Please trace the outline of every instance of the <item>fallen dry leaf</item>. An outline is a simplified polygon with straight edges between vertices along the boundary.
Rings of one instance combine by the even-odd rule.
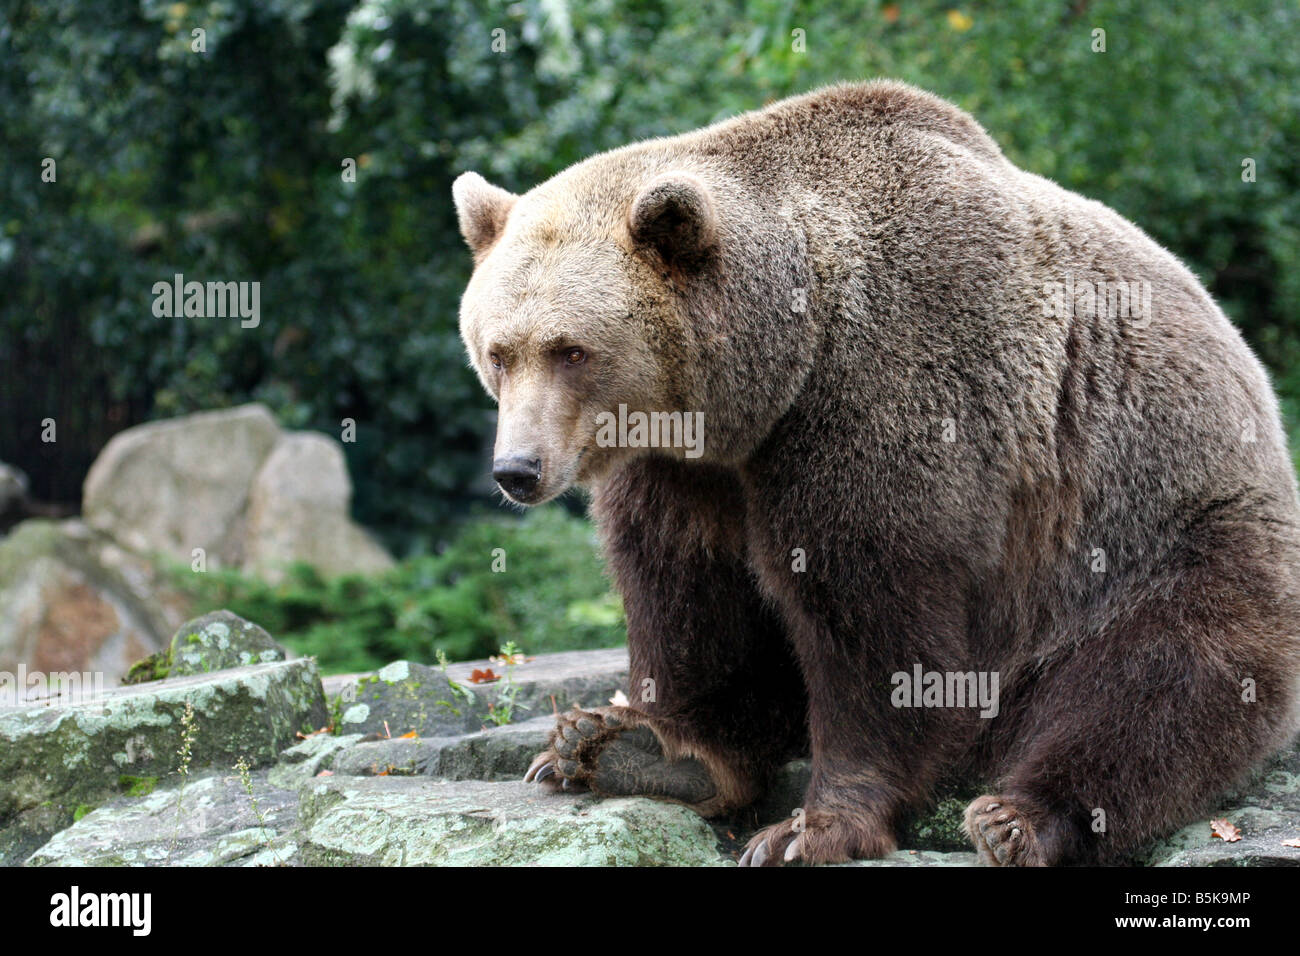
[[[400,736],[398,739],[418,739],[418,733],[413,730],[409,732]]]
[[[610,699],[610,704],[616,706],[621,706],[626,707],[630,706],[630,701],[624,692],[620,689],[615,691],[614,695]]]
[[[500,676],[490,669],[484,670],[474,669],[469,676],[469,681],[476,684],[481,683],[494,682],[500,679]]]
[[[333,776],[334,772],[331,770],[322,770],[315,775],[318,777]]]
[[[1291,839],[1282,841],[1283,846],[1294,848],[1300,848],[1300,838]]]
[[[1226,819],[1216,819],[1210,821],[1212,832],[1212,837],[1218,837],[1222,839],[1226,842],[1238,842],[1241,838],[1241,831],[1234,825]]]

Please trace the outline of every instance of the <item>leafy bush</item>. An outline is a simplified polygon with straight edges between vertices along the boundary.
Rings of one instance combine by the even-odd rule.
[[[555,505],[532,510],[522,521],[492,516],[469,520],[441,554],[409,558],[387,573],[371,577],[345,576],[325,581],[306,565],[299,565],[277,586],[235,572],[175,570],[176,581],[197,599],[196,614],[225,607],[261,625],[280,640],[301,653],[315,655],[326,673],[373,669],[400,658],[431,664],[441,650],[452,660],[483,658],[513,642],[529,654],[620,645],[627,639],[620,600],[607,586],[592,526]]]

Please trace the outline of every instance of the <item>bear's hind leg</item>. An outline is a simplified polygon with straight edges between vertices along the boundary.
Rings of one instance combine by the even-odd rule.
[[[1290,736],[1296,680],[1296,610],[1288,605],[1286,585],[1264,570],[1229,569],[1214,561],[1172,582],[1153,582],[1145,597],[1099,634],[1049,656],[1002,738],[1009,748],[998,763],[1004,768],[996,794],[981,796],[967,809],[966,829],[983,861],[994,866],[1119,862],[1150,841],[1212,810],[1217,799]]]

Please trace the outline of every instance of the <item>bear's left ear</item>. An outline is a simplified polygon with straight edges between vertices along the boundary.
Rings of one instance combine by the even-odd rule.
[[[684,265],[696,264],[713,249],[716,242],[717,224],[713,200],[706,186],[694,176],[683,172],[669,172],[661,175],[650,181],[637,196],[629,211],[628,222],[631,235],[635,241],[654,247],[666,261]]]
[[[452,189],[461,233],[477,260],[496,240],[504,228],[507,217],[518,196],[489,183],[475,172],[465,172],[454,181]]]

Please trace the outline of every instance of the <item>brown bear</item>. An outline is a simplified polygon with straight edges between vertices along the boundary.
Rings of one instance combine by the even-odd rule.
[[[813,775],[801,807],[750,840],[742,865],[838,861],[893,852],[898,825],[953,775],[992,781],[991,792],[970,804],[965,825],[982,859],[997,866],[1116,861],[1202,812],[1296,731],[1300,690],[1300,502],[1273,391],[1262,367],[1196,278],[1169,253],[1114,211],[1013,166],[970,115],[898,82],[835,85],[681,136],[639,143],[586,160],[519,197],[466,172],[453,186],[459,221],[476,265],[462,302],[462,333],[473,366],[500,407],[493,475],[510,500],[531,506],[584,486],[627,611],[631,705],[566,713],[526,779],[608,795],[646,794],[717,815],[752,803],[784,760],[810,749]]]

